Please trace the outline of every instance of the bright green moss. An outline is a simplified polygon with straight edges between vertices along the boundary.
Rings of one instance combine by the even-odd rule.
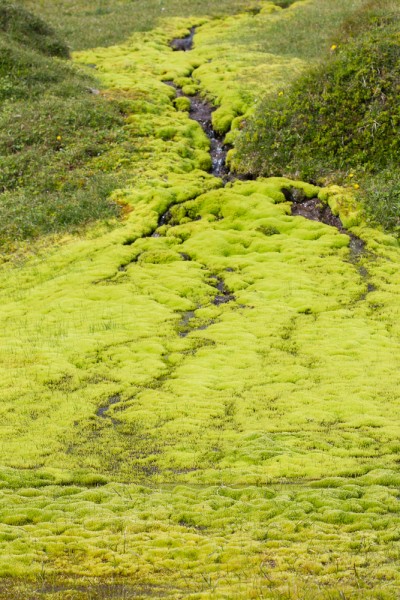
[[[226,59],[213,40],[256,18],[248,13],[225,20],[201,20],[194,52],[174,54],[166,42],[174,36],[186,34],[193,21],[166,21],[164,29],[135,35],[123,46],[90,51],[77,57],[82,63],[96,63],[102,80],[118,95],[123,87],[130,109],[127,128],[139,142],[137,153],[124,155],[131,180],[112,197],[124,207],[125,220],[112,231],[94,230],[85,237],[70,239],[19,264],[4,263],[0,271],[1,325],[0,332],[0,428],[3,434],[0,506],[0,573],[5,577],[30,577],[59,586],[48,598],[66,595],[161,595],[212,598],[281,597],[291,584],[295,598],[329,597],[333,592],[352,598],[394,597],[400,579],[397,495],[399,422],[396,413],[399,378],[399,250],[395,240],[363,225],[352,193],[340,187],[325,188],[277,177],[226,184],[202,170],[209,166],[209,140],[179,107],[173,89],[160,80],[198,77],[201,86],[231,115],[247,111],[251,104],[246,91],[255,77],[254,63],[238,64],[243,50],[232,48],[231,70],[221,68]],[[349,236],[333,227],[293,216],[283,190],[293,188],[329,204],[354,233],[365,238],[368,252],[354,257]],[[2,580],[0,594],[16,597],[18,583]],[[282,14],[266,3],[263,20]],[[100,156],[96,164],[112,169]]]
[[[183,97],[179,97],[175,99],[174,100],[174,104],[178,110],[183,111],[189,111],[191,106],[191,103],[189,98]]]

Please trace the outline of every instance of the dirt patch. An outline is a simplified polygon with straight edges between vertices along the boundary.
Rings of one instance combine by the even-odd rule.
[[[312,198],[310,199],[305,199],[301,201],[292,200],[293,203],[292,208],[292,215],[297,216],[302,216],[311,220],[320,222],[330,226],[336,227],[341,233],[347,233],[341,222],[339,216],[334,215],[328,204],[324,204],[317,198]]]
[[[210,320],[197,326],[192,326],[191,322],[196,319],[196,315],[195,311],[188,311],[182,315],[182,318],[179,324],[179,334],[178,332],[179,337],[184,338],[188,336],[190,332],[197,331],[202,331],[207,329],[217,321],[215,320]]]
[[[228,303],[237,299],[235,297],[227,287],[225,283],[221,277],[214,275],[210,278],[212,279],[211,285],[215,286],[219,293],[214,297],[213,302],[214,305],[218,306],[222,304]]]
[[[174,38],[170,43],[170,47],[175,51],[190,51],[193,47],[193,41],[196,28],[192,27],[190,30],[190,34],[182,38]]]

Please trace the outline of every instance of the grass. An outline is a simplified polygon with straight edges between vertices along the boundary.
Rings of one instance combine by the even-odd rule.
[[[389,182],[397,179],[397,166],[400,149],[398,141],[399,137],[398,100],[400,48],[398,41],[400,13],[398,4],[388,0],[363,2],[361,7],[346,20],[331,39],[332,43],[330,54],[318,66],[307,70],[284,94],[267,96],[244,131],[238,145],[238,166],[256,174],[280,174],[299,177],[307,180],[332,181],[351,183],[350,179],[356,176],[356,184],[364,189],[367,213],[372,221],[392,230],[398,226],[399,214],[398,204],[394,199],[388,210],[382,210],[383,200],[396,196],[396,190]],[[383,169],[386,173],[386,184],[380,174]]]
[[[187,106],[175,107],[173,90],[164,80],[207,93],[219,109],[212,114],[216,128],[234,138],[260,90],[275,94],[307,67],[305,57],[265,53],[257,43],[239,45],[236,36],[265,27],[306,7],[299,4],[278,12],[266,2],[261,13],[236,14],[215,21],[204,17],[165,18],[159,28],[135,33],[122,44],[73,54],[81,78],[95,69],[110,101],[123,102],[125,119],[120,141],[89,162],[94,173],[113,174],[117,165],[125,178],[111,198],[123,208],[124,219],[114,228],[93,227],[61,244],[44,246],[36,255],[5,261],[0,270],[1,469],[0,474],[0,598],[187,598],[396,599],[399,583],[398,485],[399,421],[397,415],[399,375],[399,249],[395,239],[365,224],[353,188],[327,187],[276,177],[227,184],[207,173],[209,141],[199,126],[188,118]],[[357,253],[349,236],[330,226],[292,215],[285,191],[293,188],[330,206],[350,231],[365,240],[365,250]],[[167,43],[197,24],[194,51],[174,54]]]
[[[333,3],[328,0],[322,0],[318,2],[306,2],[286,3],[292,5],[285,11],[276,11],[271,14],[268,8],[264,8],[266,17],[261,28],[259,20],[249,20],[228,34],[234,42],[246,47],[252,46],[263,52],[275,55],[293,57],[307,61],[308,63],[321,60],[321,55],[328,51],[330,45],[333,32],[342,25],[344,21],[363,5],[363,0],[352,0],[348,3],[344,0],[337,0]]]
[[[222,0],[216,4],[213,0],[148,0],[145,5],[139,2],[126,0],[57,0],[50,2],[46,0],[20,0],[20,4],[33,11],[41,14],[44,19],[50,23],[67,39],[73,50],[89,49],[98,46],[109,46],[123,41],[135,31],[144,32],[153,29],[164,18],[177,17],[222,16],[237,12],[248,6],[257,5],[258,0],[251,1],[245,0]]]
[[[116,216],[120,211],[108,199],[110,192],[117,187],[118,174],[102,173],[92,167],[93,157],[106,154],[118,143],[122,150],[125,141],[123,132],[124,118],[124,106],[116,102],[112,104],[100,95],[95,95],[96,81],[88,74],[84,74],[74,67],[68,59],[68,48],[43,21],[20,8],[2,0],[0,4],[0,97],[1,101],[0,120],[0,154],[2,167],[0,177],[1,214],[0,247],[3,254],[13,250],[22,241],[51,233],[70,232],[92,221]]]

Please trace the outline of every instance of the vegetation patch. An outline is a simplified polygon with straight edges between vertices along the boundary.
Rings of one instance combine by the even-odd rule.
[[[191,118],[188,103],[178,102],[171,81],[187,93],[205,94],[214,105],[213,123],[232,142],[252,113],[260,90],[277,96],[317,55],[272,51],[279,29],[296,28],[303,14],[328,16],[330,1],[312,0],[283,9],[264,1],[244,12],[217,19],[198,14],[191,18],[166,18],[152,31],[138,32],[118,45],[75,53],[80,87],[94,71],[109,99],[123,108],[123,124],[109,127],[121,137],[88,160],[94,176],[123,177],[111,200],[123,207],[124,218],[115,228],[92,227],[60,246],[47,247],[23,260],[3,263],[0,270],[0,431],[2,435],[0,481],[0,597],[9,598],[234,598],[380,598],[395,600],[400,583],[398,518],[399,454],[398,386],[400,369],[399,248],[395,238],[365,224],[354,188],[316,185],[293,178],[273,177],[227,183],[210,174],[209,137]],[[306,202],[341,219],[341,228],[293,214]],[[193,51],[174,52],[169,43],[186,35],[196,26]],[[259,45],[267,27],[277,33],[264,41],[269,51]],[[76,110],[79,130],[86,127],[85,116]],[[62,147],[67,128],[55,138]],[[105,100],[89,93],[91,103]]]
[[[311,180],[334,179],[359,187],[362,180],[366,188],[368,212],[372,219],[392,228],[398,226],[399,215],[395,184],[398,159],[400,152],[398,88],[399,84],[400,48],[398,34],[400,15],[398,4],[387,0],[367,2],[347,20],[333,38],[330,55],[315,68],[307,71],[284,93],[267,96],[242,134],[238,144],[238,164],[246,170],[255,174],[288,174]],[[386,184],[381,176],[374,178],[364,176],[379,173],[386,169]],[[387,211],[381,210],[389,197],[394,197]],[[375,198],[378,189],[383,201]]]
[[[92,166],[93,157],[106,154],[118,143],[122,149],[125,141],[123,132],[124,118],[122,105],[112,104],[102,97],[93,78],[81,72],[67,60],[68,48],[43,21],[15,5],[2,1],[0,5],[0,157],[2,166],[0,176],[0,245],[3,253],[14,248],[18,242],[45,234],[72,231],[91,221],[116,216],[119,212],[115,204],[109,202],[108,196],[117,185],[118,174],[105,174]]]

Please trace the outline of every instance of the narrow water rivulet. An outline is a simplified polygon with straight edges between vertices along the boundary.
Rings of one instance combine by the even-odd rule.
[[[222,179],[225,184],[236,179],[247,180],[253,177],[237,176],[229,171],[226,162],[228,148],[223,139],[214,129],[212,123],[212,114],[215,109],[212,104],[199,94],[192,96],[185,95],[181,88],[171,81],[165,81],[165,83],[175,89],[177,97],[187,97],[190,101],[190,118],[199,123],[210,141],[210,153],[212,161],[211,174]],[[318,198],[309,198],[297,188],[282,189],[287,200],[292,202],[292,215],[299,216],[337,228],[341,232],[350,236],[350,248],[352,261],[358,261],[363,252],[365,244],[361,239],[346,230],[338,216],[334,214],[328,204],[322,204]],[[169,44],[174,51],[189,51],[193,49],[196,27],[191,27],[189,35],[182,38],[174,38]],[[160,219],[159,225],[163,224],[164,214]],[[253,14],[258,14],[258,9]]]

